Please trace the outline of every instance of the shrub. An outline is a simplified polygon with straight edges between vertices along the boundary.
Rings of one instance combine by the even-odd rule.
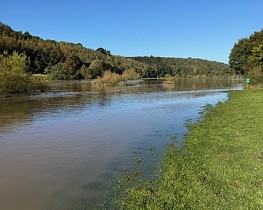
[[[27,73],[27,59],[25,54],[20,54],[14,51],[12,55],[7,55],[6,51],[0,56],[0,92],[3,93],[25,93],[33,91],[43,91],[49,88],[47,81],[46,83],[46,81],[35,78],[31,75]]]
[[[114,73],[110,71],[105,71],[103,75],[103,77],[98,77],[93,81],[93,85],[98,86],[112,86],[112,85],[117,83],[121,81],[122,79],[121,75]]]
[[[52,79],[57,80],[69,80],[71,76],[72,71],[65,63],[61,63],[61,62],[51,67],[46,69],[45,72],[49,74]]]
[[[131,80],[138,79],[139,77],[139,75],[134,68],[130,68],[132,69],[128,69],[123,72],[122,77],[123,80]]]

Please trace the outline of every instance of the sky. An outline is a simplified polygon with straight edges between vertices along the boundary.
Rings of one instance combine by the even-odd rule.
[[[87,48],[96,49],[100,47],[107,49],[114,55],[131,56],[158,56],[163,57],[198,58],[228,63],[229,54],[233,46],[239,39],[248,37],[256,31],[263,29],[263,0],[129,0],[18,0],[0,0],[0,21],[8,25],[15,30],[24,32],[27,31],[31,34],[46,39],[76,43],[80,43]]]

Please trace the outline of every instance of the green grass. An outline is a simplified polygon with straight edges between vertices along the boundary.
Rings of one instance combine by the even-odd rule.
[[[164,161],[160,171],[158,181],[145,184],[127,189],[125,196],[120,201],[120,209],[154,209],[158,210],[167,209],[232,209],[263,209],[263,98],[263,90],[247,90],[245,91],[232,91],[229,93],[230,99],[227,103],[220,103],[213,109],[208,112],[198,124],[192,126],[190,134],[186,137],[184,146],[180,148],[172,143],[167,146]]]

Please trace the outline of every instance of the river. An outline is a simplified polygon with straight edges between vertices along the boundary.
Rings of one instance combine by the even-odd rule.
[[[53,84],[52,92],[33,95],[7,96],[0,96],[0,209],[7,210],[23,210],[88,209],[87,205],[102,200],[107,184],[118,171],[123,169],[130,161],[134,152],[138,150],[147,151],[151,148],[157,148],[158,154],[161,154],[171,135],[176,137],[179,144],[183,144],[183,137],[187,132],[186,123],[190,121],[194,122],[200,115],[204,107],[208,104],[214,105],[219,102],[225,102],[228,98],[226,90],[243,88],[237,80],[196,80],[178,79],[175,85],[163,85],[161,80],[148,80],[138,81],[131,86],[106,88],[107,89],[93,89],[88,81],[60,81]],[[148,154],[142,152],[142,156]]]

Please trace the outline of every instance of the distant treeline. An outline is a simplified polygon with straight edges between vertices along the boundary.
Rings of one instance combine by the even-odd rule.
[[[52,79],[94,79],[103,76],[104,73],[109,71],[120,75],[126,70],[137,73],[142,78],[149,78],[162,77],[168,74],[176,76],[196,75],[219,76],[233,74],[227,64],[199,59],[166,58],[154,57],[136,57],[128,58],[120,56],[111,55],[110,51],[103,48],[99,48],[96,50],[88,49],[79,43],[77,44],[65,42],[59,42],[52,40],[45,40],[37,36],[33,36],[28,32],[15,31],[9,26],[0,22],[0,54],[5,54],[12,55],[14,51],[18,53],[24,53],[27,57],[27,72],[34,74],[49,74]]]
[[[147,77],[155,77],[160,76],[162,77],[168,74],[172,76],[188,76],[205,75],[209,77],[218,76],[222,76],[233,75],[234,71],[229,68],[229,65],[219,62],[193,58],[177,58],[155,57],[151,56],[149,57],[146,56],[142,57],[130,57],[133,59],[140,62],[147,64],[148,68],[144,75]]]

